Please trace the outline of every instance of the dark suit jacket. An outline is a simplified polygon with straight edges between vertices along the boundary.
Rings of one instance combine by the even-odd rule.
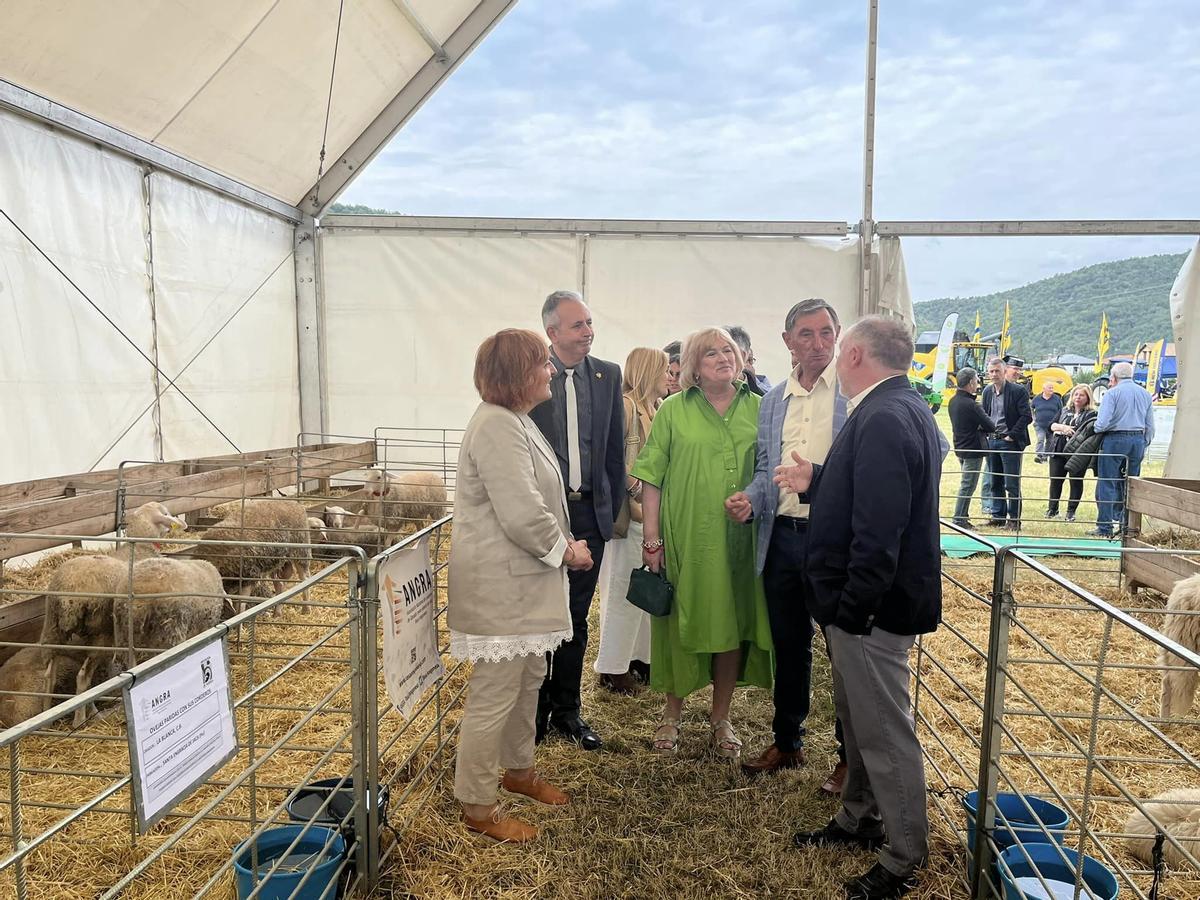
[[[1016,383],[1010,382],[1005,385],[1002,395],[1004,406],[1004,431],[1013,438],[1013,448],[1022,450],[1030,444],[1029,429],[1032,419],[1029,394],[1025,387]],[[984,388],[982,396],[982,407],[985,414],[991,416],[994,387],[990,384]],[[1003,437],[998,429],[996,437]]]
[[[996,426],[989,416],[983,412],[973,394],[958,390],[949,402],[949,415],[952,427],[954,448],[959,459],[962,460],[985,457],[987,448],[984,433],[991,433],[996,430]]]
[[[592,425],[590,482],[592,486],[592,502],[601,536],[606,540],[612,539],[612,526],[625,492],[624,439],[622,377],[619,365],[590,356],[589,360],[595,374],[588,381],[591,391]],[[560,429],[555,427],[555,414],[565,416],[565,409],[559,412],[553,399],[536,406],[529,414],[560,459],[560,468],[566,468],[567,448],[559,437]]]
[[[878,385],[851,414],[833,442],[824,465],[814,467],[808,537],[811,614],[821,626],[833,624],[850,633],[866,634],[876,627],[895,634],[910,635],[934,631],[941,619],[940,536],[938,503],[943,451],[938,429],[927,403],[910,387],[906,376],[897,376]]]

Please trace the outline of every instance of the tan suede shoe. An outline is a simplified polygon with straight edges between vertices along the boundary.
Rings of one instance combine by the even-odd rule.
[[[545,781],[535,772],[531,775],[520,779],[506,772],[501,781],[501,787],[508,792],[524,795],[544,804],[551,805],[566,805],[569,801],[568,796],[556,787]]]
[[[489,816],[481,820],[473,819],[463,812],[463,822],[469,830],[477,832],[497,841],[520,843],[536,839],[539,835],[538,828],[519,819],[505,815],[498,804]]]

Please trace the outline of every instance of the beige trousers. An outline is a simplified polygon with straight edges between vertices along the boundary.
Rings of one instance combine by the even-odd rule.
[[[488,806],[497,800],[499,769],[525,769],[533,766],[535,743],[535,721],[539,690],[547,671],[545,654],[533,654],[499,662],[479,661],[474,663],[459,734],[454,793],[459,802]]]

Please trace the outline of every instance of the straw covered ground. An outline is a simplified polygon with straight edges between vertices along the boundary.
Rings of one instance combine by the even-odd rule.
[[[413,747],[433,726],[433,705],[405,727],[393,710],[380,720],[381,746],[394,742],[381,761],[381,778],[392,787],[391,821],[400,831],[383,835],[387,855],[378,897],[663,898],[685,895],[739,898],[787,896],[821,898],[838,897],[841,883],[871,865],[869,854],[791,849],[792,831],[824,824],[837,805],[816,791],[834,762],[828,666],[818,648],[806,768],[752,781],[708,750],[707,692],[690,698],[679,755],[665,759],[650,752],[648,740],[661,712],[657,696],[616,697],[598,688],[589,665],[584,686],[585,715],[605,738],[606,750],[592,755],[553,739],[538,751],[541,771],[572,794],[572,805],[552,810],[513,797],[511,807],[545,829],[542,839],[528,847],[498,846],[464,831],[451,792],[452,752]],[[263,765],[254,806],[260,818],[271,812],[292,786],[307,780],[343,776],[351,767],[349,752],[338,752],[319,766],[324,750],[337,744],[350,723],[348,687],[338,687],[349,671],[345,573],[312,590],[309,599],[326,605],[305,616],[294,606],[255,625],[256,683],[260,683],[309,645],[324,640],[312,659],[297,664],[255,700],[255,754],[284,737],[308,709],[325,703],[325,710],[287,739],[290,746]],[[961,589],[946,590],[946,626],[922,642],[918,700],[931,794],[932,857],[913,896],[920,899],[965,897],[959,797],[975,782],[985,667],[977,649],[987,649],[988,608]],[[72,736],[64,724],[20,742],[22,817],[27,839],[68,813],[35,804],[77,805],[115,784],[130,767],[119,714],[108,714]],[[103,812],[87,814],[30,855],[26,869],[32,899],[94,897],[167,839],[184,819],[172,818],[132,841],[126,791],[123,787],[102,803]],[[1108,699],[1101,699],[1096,755],[1117,781],[1140,798],[1180,785],[1200,786],[1200,772],[1171,761],[1172,753]],[[1034,572],[1022,570],[1017,584],[1020,623],[1092,678],[1105,624],[1097,613],[1070,610],[1067,598]],[[147,898],[188,896],[206,882],[250,829],[246,821],[205,821],[137,879],[125,896]],[[1004,769],[1013,787],[1045,795],[1058,792],[1081,810],[1089,771],[1077,750],[1044,717],[1009,715],[1005,721],[1023,749],[1048,755],[1035,759],[1052,788],[1021,758],[1006,756]],[[1013,630],[1011,680],[1021,685],[1087,748],[1094,692],[1083,678],[1053,664],[1029,633]],[[1103,685],[1144,717],[1157,715],[1159,681],[1152,647],[1120,626],[1110,634]],[[771,701],[766,692],[750,688],[736,693],[732,717],[751,755],[770,741]],[[1103,835],[1119,831],[1130,808],[1102,771],[1092,770],[1089,823]],[[1115,564],[1056,560],[1106,599],[1133,606],[1117,592]],[[991,588],[991,560],[947,563],[948,573],[979,594]],[[230,646],[235,698],[249,689],[249,633],[246,628]],[[1200,897],[1200,877],[1176,872],[1160,897]],[[1190,753],[1200,755],[1200,722],[1168,726],[1169,735]],[[242,787],[213,812],[245,820],[251,809],[250,791]],[[0,851],[11,852],[8,778],[0,786]],[[1142,593],[1136,615],[1157,628],[1162,599]],[[448,707],[466,682],[461,668],[441,687],[441,702]],[[1005,699],[1010,711],[1033,710],[1034,703],[1011,683]],[[194,813],[219,790],[214,784],[185,801],[182,811]],[[1121,866],[1139,868],[1114,837],[1101,837]],[[225,782],[244,769],[251,752],[247,749],[216,776]],[[233,895],[228,873],[217,884],[214,896]],[[0,876],[0,896],[13,896],[12,877]],[[251,732],[247,710],[238,713],[242,740]],[[454,707],[443,726],[452,729],[460,712]],[[380,705],[386,709],[386,690],[379,680]]]

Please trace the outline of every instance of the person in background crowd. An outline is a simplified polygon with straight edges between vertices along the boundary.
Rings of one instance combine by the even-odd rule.
[[[900,897],[913,887],[915,870],[926,862],[928,851],[928,816],[923,754],[915,730],[910,695],[909,654],[918,634],[934,632],[941,618],[939,487],[945,446],[927,403],[910,387],[907,376],[914,350],[910,326],[896,319],[870,315],[853,324],[843,336],[836,365],[840,390],[849,395],[847,420],[821,467],[797,454],[776,472],[776,482],[794,492],[808,492],[814,529],[809,539],[808,569],[814,618],[825,630],[832,657],[836,706],[844,725],[849,766],[840,810],[822,829],[796,833],[794,845],[879,849],[877,863],[844,886],[850,900],[882,900]]]
[[[1032,398],[1031,403],[1034,429],[1037,439],[1035,450],[1035,463],[1045,463],[1051,436],[1051,425],[1057,421],[1063,410],[1063,400],[1054,389],[1054,383],[1047,381],[1038,395]]]
[[[953,519],[954,524],[964,528],[970,528],[969,509],[987,452],[987,435],[994,433],[997,427],[992,418],[983,412],[976,399],[979,386],[978,374],[973,368],[965,367],[956,374],[957,389],[949,404],[949,415],[952,427],[955,453],[960,462],[961,478]]]
[[[655,752],[675,753],[679,740],[684,697],[712,683],[712,747],[718,755],[736,760],[743,745],[729,719],[733,688],[738,682],[770,689],[772,644],[761,580],[755,575],[753,531],[726,520],[724,499],[750,482],[754,469],[755,441],[760,400],[740,378],[744,365],[737,346],[725,330],[708,327],[689,336],[683,346],[681,380],[686,389],[663,404],[631,474],[642,482],[643,529],[643,561],[652,571],[664,570],[676,589],[670,614],[652,619],[651,688],[668,694],[663,719],[652,740]]]
[[[538,837],[537,827],[503,814],[496,801],[499,767],[505,767],[502,788],[554,806],[569,802],[565,794],[539,777],[534,768],[535,718],[539,689],[546,671],[546,654],[572,636],[564,570],[586,571],[593,566],[587,543],[570,536],[567,505],[557,458],[527,413],[550,396],[551,364],[544,341],[532,331],[506,329],[485,340],[477,352],[473,379],[482,399],[463,436],[457,470],[454,537],[449,560],[450,580],[447,615],[452,656],[473,663],[458,744],[454,788],[467,828],[501,841],[523,842]]]
[[[1078,384],[1071,392],[1068,404],[1062,411],[1057,421],[1050,425],[1051,435],[1049,449],[1049,473],[1051,478],[1049,490],[1048,518],[1058,517],[1064,477],[1068,477],[1067,464],[1070,456],[1065,452],[1069,441],[1084,429],[1089,422],[1093,422],[1096,416],[1090,386]],[[1065,521],[1074,523],[1076,512],[1083,493],[1083,473],[1070,475],[1069,499],[1066,510]]]
[[[677,340],[671,342],[662,349],[668,356],[667,396],[669,396],[680,392],[679,374],[680,370],[680,362],[681,342]]]
[[[760,407],[754,479],[746,489],[730,496],[724,504],[732,520],[746,524],[752,516],[757,523],[756,570],[762,575],[775,653],[774,740],[760,756],[741,765],[746,774],[756,775],[804,765],[805,722],[810,708],[813,628],[808,606],[807,551],[809,536],[809,509],[807,498],[777,487],[771,480],[776,467],[794,451],[820,463],[846,419],[846,398],[839,392],[833,362],[840,324],[836,311],[823,299],[813,298],[796,303],[787,314],[782,338],[796,362],[790,378],[769,390]],[[840,792],[846,769],[841,722],[836,723],[839,763],[822,789],[831,794]]]
[[[982,410],[995,422],[996,430],[989,440],[989,466],[992,478],[993,510],[989,526],[1019,530],[1021,511],[1021,489],[1020,484],[1022,453],[1029,443],[1028,427],[1032,419],[1028,393],[1023,385],[1006,379],[1006,361],[993,357],[988,364],[989,385],[983,389]],[[1011,361],[1007,368],[1015,368]],[[1019,364],[1020,360],[1010,358]]]
[[[567,494],[572,534],[587,542],[595,567],[572,571],[569,576],[573,637],[556,649],[539,700],[537,722],[539,740],[552,731],[580,745],[584,750],[598,750],[603,741],[581,716],[580,690],[588,632],[588,614],[603,558],[605,541],[611,539],[614,520],[625,492],[624,443],[620,369],[617,365],[589,356],[594,334],[591,313],[578,293],[564,290],[551,293],[542,306],[542,320],[552,348],[551,360],[556,372],[551,381],[551,397],[530,412],[530,416],[557,454]]]
[[[626,599],[632,570],[640,565],[642,536],[641,482],[627,475],[624,508],[618,516],[617,525],[626,524],[624,534],[612,540],[606,551],[600,576],[601,636],[594,667],[602,687],[621,694],[636,694],[642,689],[635,672],[648,673],[650,658],[650,616]],[[659,404],[666,396],[668,354],[653,348],[636,348],[630,352],[624,367],[623,395],[626,469],[632,468],[646,440]]]
[[[1030,394],[1028,388],[1021,382],[1024,375],[1024,359],[1013,355],[1006,355],[1002,358],[1005,365],[1005,370],[1004,377],[1008,382],[1020,384],[1026,391],[1026,395]]]
[[[741,351],[745,367],[744,376],[748,386],[753,393],[762,396],[770,389],[771,385],[767,378],[756,373],[756,360],[749,334],[743,327],[736,325],[729,325],[725,329],[733,339]]]
[[[1133,380],[1133,366],[1126,361],[1112,365],[1109,388],[1102,397],[1094,426],[1095,433],[1102,435],[1097,468],[1098,479],[1096,493],[1099,508],[1095,536],[1112,537],[1119,534],[1126,526],[1125,496],[1126,492],[1126,478],[1139,476],[1145,450],[1154,439],[1155,425],[1151,394]]]

